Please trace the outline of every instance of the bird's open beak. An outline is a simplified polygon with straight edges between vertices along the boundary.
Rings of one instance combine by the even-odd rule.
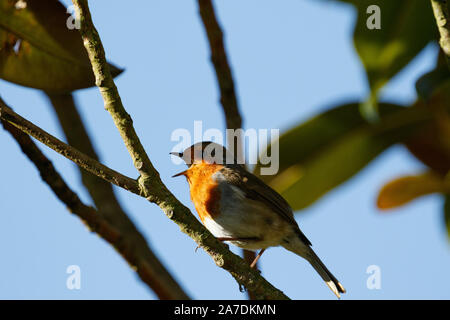
[[[176,156],[181,158],[183,155],[183,153],[177,152],[171,152],[168,154]],[[172,176],[173,177],[177,177],[183,175],[185,175],[187,171],[186,169],[185,171],[178,173]]]
[[[171,178],[176,177],[183,175],[186,175],[187,171],[186,169],[185,171],[183,171],[172,176],[173,177]]]
[[[171,152],[168,154],[172,155],[177,156],[181,158],[183,155],[183,153],[179,152]]]

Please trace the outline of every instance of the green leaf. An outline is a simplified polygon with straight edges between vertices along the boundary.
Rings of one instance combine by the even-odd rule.
[[[15,6],[18,1],[8,0],[0,0],[0,78],[21,85],[53,92],[65,92],[93,86],[95,81],[90,63],[78,30],[69,30],[66,24],[69,17],[65,7],[58,0],[29,0],[20,2],[26,4],[25,8]],[[116,76],[123,71],[110,64],[112,74]]]
[[[444,210],[444,220],[447,232],[447,234],[450,240],[450,195],[446,194],[448,195],[445,195]]]
[[[450,72],[447,66],[443,65],[423,75],[417,80],[416,85],[416,90],[419,96],[426,100],[429,100],[436,89],[437,88],[447,81],[450,81]]]
[[[437,34],[435,22],[432,12],[430,2],[425,0],[345,0],[344,2],[352,3],[358,10],[356,23],[354,31],[354,44],[365,68],[373,96],[377,93],[389,80],[401,70],[431,41],[437,39]],[[367,8],[371,5],[376,5],[380,8],[381,16],[381,29],[367,29],[367,19],[372,15],[367,13]]]
[[[390,104],[380,103],[380,121],[374,124],[366,122],[358,111],[358,103],[352,103],[333,108],[303,123],[281,135],[279,141],[279,173],[274,176],[260,176],[263,180],[284,196],[295,211],[307,207],[326,193],[356,174],[383,151],[394,143],[402,141],[429,119],[429,114],[426,109],[414,107],[407,108]],[[261,165],[257,164],[254,170],[255,174],[259,174]],[[266,153],[271,154],[270,145]]]
[[[435,69],[421,76],[416,82],[416,90],[419,96],[425,100],[430,100],[436,90],[450,83],[450,71],[448,67],[445,55],[442,51],[440,51],[437,60]]]

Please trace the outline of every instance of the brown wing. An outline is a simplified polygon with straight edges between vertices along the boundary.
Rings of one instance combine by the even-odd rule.
[[[297,223],[294,218],[292,209],[285,199],[278,193],[257,177],[247,171],[241,166],[235,166],[231,167],[224,167],[221,171],[227,178],[228,182],[238,187],[245,192],[247,198],[262,202],[288,222],[292,224],[300,238],[306,245],[311,245],[311,243],[299,228]]]

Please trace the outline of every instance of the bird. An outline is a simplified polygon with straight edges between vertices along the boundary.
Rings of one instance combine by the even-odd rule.
[[[312,244],[300,229],[294,217],[292,209],[288,203],[281,195],[252,173],[248,172],[243,164],[238,164],[234,155],[221,145],[210,141],[204,141],[192,145],[181,152],[173,152],[169,154],[182,158],[188,167],[188,169],[176,174],[172,177],[185,176],[189,185],[191,199],[202,223],[218,240],[230,243],[241,248],[254,251],[260,250],[251,265],[252,269],[265,250],[269,247],[281,246],[307,260],[337,297],[347,291],[328,269],[311,248]]]

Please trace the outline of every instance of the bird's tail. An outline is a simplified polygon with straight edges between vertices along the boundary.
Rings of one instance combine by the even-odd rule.
[[[327,285],[333,292],[340,299],[340,293],[345,293],[346,291],[342,285],[334,276],[323,263],[310,247],[310,253],[305,257],[326,283]]]
[[[301,245],[292,246],[286,245],[284,247],[289,250],[306,259],[313,267],[337,297],[340,298],[340,293],[345,293],[346,291],[342,284],[337,280],[320,259],[315,253],[310,246],[302,243]]]

